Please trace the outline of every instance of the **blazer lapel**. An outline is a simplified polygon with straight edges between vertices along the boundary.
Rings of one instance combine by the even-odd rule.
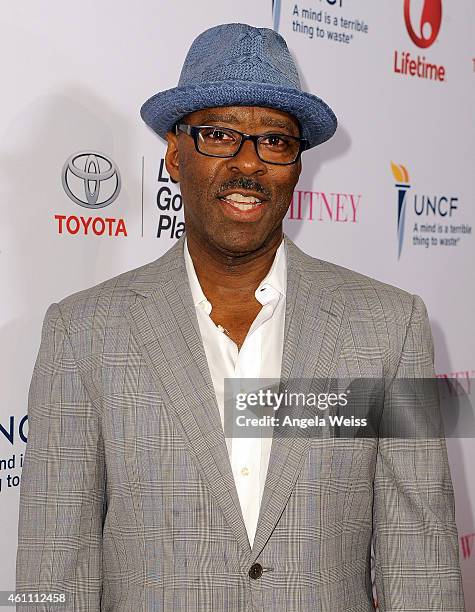
[[[292,241],[285,236],[287,260],[287,289],[283,355],[281,377],[281,389],[291,389],[293,379],[330,378],[337,362],[348,314],[346,304],[331,292],[335,287],[335,278],[327,272],[323,262],[311,258],[300,251]],[[257,558],[275,527],[293,490],[310,443],[309,433],[297,429],[295,435],[274,437],[272,444],[270,460],[256,534],[250,558],[250,564]]]
[[[199,471],[221,509],[231,529],[244,552],[249,554],[251,550],[241,511],[228,454],[215,393],[200,333],[194,305],[188,281],[183,254],[184,236],[155,264],[157,269],[145,277],[139,275],[131,289],[142,296],[129,308],[129,319],[133,332],[152,371],[165,401],[175,420],[177,428],[181,433],[197,463]]]
[[[184,236],[167,253],[154,264],[144,267],[130,288],[141,296],[129,309],[129,322],[177,426],[196,461],[202,476],[227,520],[230,528],[251,563],[257,558],[275,527],[294,488],[310,442],[308,435],[277,437],[273,440],[265,488],[253,547],[251,552],[234,481],[214,390],[187,277],[183,254]],[[290,387],[293,379],[327,378],[331,376],[337,362],[348,314],[346,305],[333,292],[336,286],[334,276],[328,273],[323,263],[302,253],[290,239],[285,236],[287,263],[287,289],[281,389]]]

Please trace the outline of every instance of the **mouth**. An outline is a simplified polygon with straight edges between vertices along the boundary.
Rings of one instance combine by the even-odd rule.
[[[237,191],[229,191],[218,197],[218,199],[222,204],[222,209],[224,214],[235,221],[245,221],[247,222],[259,220],[263,215],[265,208],[263,205],[266,201],[261,194],[247,191],[244,193]]]
[[[219,200],[223,201],[237,209],[243,211],[247,211],[252,210],[260,206],[265,201],[262,196],[254,193],[246,192],[245,194],[240,192],[234,191],[223,195],[218,198]]]

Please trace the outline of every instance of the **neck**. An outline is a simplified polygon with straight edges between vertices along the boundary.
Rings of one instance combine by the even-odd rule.
[[[236,254],[225,253],[209,243],[204,244],[192,235],[187,235],[188,249],[199,281],[204,293],[211,303],[238,304],[246,300],[255,301],[254,293],[258,286],[270,269],[274,260],[276,252],[283,238],[282,229],[272,239],[256,251]]]

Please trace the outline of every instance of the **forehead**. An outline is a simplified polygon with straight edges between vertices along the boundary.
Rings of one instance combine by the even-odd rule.
[[[299,122],[294,116],[284,111],[271,108],[255,106],[224,106],[201,109],[187,115],[182,119],[187,122],[207,124],[206,123],[225,125],[232,127],[241,127],[245,126],[250,128],[271,127],[286,129],[291,132],[300,131]]]

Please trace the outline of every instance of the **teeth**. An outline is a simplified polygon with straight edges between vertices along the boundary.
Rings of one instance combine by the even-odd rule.
[[[260,203],[245,203],[233,201],[231,199],[232,205],[241,210],[248,210],[252,208],[254,208],[260,205]],[[229,200],[229,197],[225,199]]]
[[[230,200],[234,202],[251,203],[259,203],[262,201],[261,200],[253,196],[245,196],[239,193],[233,193],[225,197],[225,199]]]

